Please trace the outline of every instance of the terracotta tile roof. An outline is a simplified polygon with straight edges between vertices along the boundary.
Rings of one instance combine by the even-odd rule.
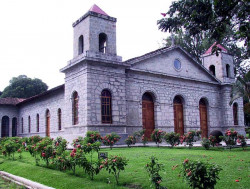
[[[30,101],[35,100],[39,98],[47,95],[59,90],[64,90],[64,86],[66,85],[62,84],[63,85],[60,85],[49,90],[40,94],[33,96],[24,100],[17,105],[23,104]]]
[[[108,16],[110,16],[106,13],[100,8],[96,5],[95,4],[88,10],[92,12],[93,12],[104,15]]]
[[[211,54],[212,52],[212,48],[215,46],[216,42],[212,43],[214,44],[203,54]],[[222,45],[218,44],[216,46],[222,50],[222,51],[227,53],[228,52]]]
[[[18,98],[13,98],[7,97],[9,98],[0,98],[0,105],[16,105],[21,102],[25,100],[26,99]]]

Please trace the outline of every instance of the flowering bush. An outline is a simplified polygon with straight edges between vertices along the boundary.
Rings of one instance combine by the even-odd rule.
[[[151,187],[153,184],[155,188],[158,189],[165,188],[161,186],[160,187],[160,183],[162,182],[162,177],[161,177],[159,172],[163,170],[163,165],[158,163],[157,162],[157,158],[156,158],[153,156],[152,155],[150,163],[146,164],[146,167],[145,167],[150,177],[150,179],[152,183]]]
[[[33,145],[37,143],[43,139],[43,138],[38,135],[34,135],[36,136],[32,136],[28,138],[27,139],[26,143],[29,145]]]
[[[225,135],[226,136],[220,136],[221,139],[226,143],[227,147],[231,148],[230,149],[231,151],[231,149],[235,144],[236,146],[237,135],[238,135],[237,131],[233,130],[235,129],[229,129],[231,130],[226,130]]]
[[[123,170],[125,170],[125,166],[126,166],[128,161],[125,157],[117,156],[112,156],[109,158],[105,159],[105,161],[103,161],[99,168],[101,169],[104,168],[110,173],[114,175],[117,184],[118,186],[119,175],[120,177],[120,172]]]
[[[172,132],[170,133],[166,133],[164,137],[165,141],[171,145],[171,147],[178,145],[180,142],[180,134]]]
[[[152,141],[153,141],[157,144],[159,145],[162,141],[163,138],[165,134],[165,132],[159,129],[156,129],[152,132],[151,137]]]
[[[200,132],[190,130],[189,132],[185,134],[185,136],[184,140],[189,147],[190,149],[193,145],[193,142],[195,142],[195,136],[199,138]]]
[[[214,189],[215,184],[216,186],[217,179],[219,179],[218,175],[219,173],[222,169],[217,165],[206,163],[199,161],[194,161],[192,162],[187,159],[185,159],[183,163],[183,167],[182,172],[183,176],[186,180],[191,188],[206,189]]]
[[[98,141],[101,141],[101,136],[99,132],[95,131],[87,131],[86,136],[84,139],[86,143],[94,143]]]
[[[77,146],[78,145],[85,140],[84,139],[83,137],[79,137],[76,139],[74,139],[72,144],[74,147],[75,149]]]
[[[108,134],[102,138],[102,143],[107,146],[110,146],[110,149],[112,149],[113,145],[120,140],[121,137],[115,133],[113,132],[110,134]]]
[[[144,133],[141,138],[141,140],[144,146],[146,145],[148,141],[147,137],[145,137]]]
[[[211,135],[210,135],[208,139],[210,142],[210,144],[214,147],[217,143],[218,145],[218,142],[215,136]]]
[[[67,144],[68,144],[67,140],[62,138],[63,137],[57,137],[53,142],[53,147],[56,151],[56,154],[59,155],[63,154],[66,150],[67,148]]]
[[[136,138],[133,136],[129,136],[127,137],[129,138],[125,139],[125,143],[126,143],[128,147],[131,147],[129,146],[136,143]]]
[[[42,159],[46,162],[47,168],[49,165],[50,160],[54,158],[56,156],[56,152],[53,147],[52,144],[53,140],[51,138],[47,137],[44,138],[36,144],[35,148],[37,148],[34,150],[38,152],[36,153],[40,153],[41,160]]]
[[[242,135],[238,134],[237,139],[237,143],[239,143],[243,149],[247,146],[246,139],[245,141],[246,138]]]
[[[15,152],[19,149],[20,145],[19,146],[19,141],[16,141],[12,139],[9,139],[5,141],[3,146],[3,150],[2,152],[4,156],[8,156],[10,159],[11,155],[14,161],[14,156]]]
[[[211,143],[209,139],[205,138],[203,138],[201,143],[203,147],[207,150],[209,150]]]

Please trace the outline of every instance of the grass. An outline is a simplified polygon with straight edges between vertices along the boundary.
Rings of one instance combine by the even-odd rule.
[[[158,148],[152,147],[135,147],[133,148],[124,148],[102,149],[101,151],[108,152],[108,155],[121,155],[129,159],[129,161],[125,171],[120,174],[119,186],[116,185],[113,175],[110,175],[104,170],[91,181],[88,176],[84,173],[82,169],[77,169],[75,177],[72,173],[72,171],[62,172],[56,170],[45,168],[45,163],[40,161],[41,166],[35,166],[35,160],[28,152],[23,153],[23,159],[14,161],[5,159],[0,155],[0,166],[0,170],[6,171],[13,174],[59,189],[68,188],[72,188],[76,189],[81,188],[108,188],[150,188],[150,183],[149,178],[144,167],[150,161],[150,157],[153,156],[157,157],[160,163],[164,164],[165,168],[165,172],[162,172],[164,180],[162,184],[170,189],[179,189],[188,188],[188,186],[179,175],[183,160],[187,158],[190,160],[200,160],[218,164],[223,168],[219,175],[220,179],[215,187],[219,189],[230,188],[240,188],[245,189],[250,188],[250,147],[243,151],[242,148],[236,148],[231,150],[225,150],[222,148],[213,148],[207,151],[202,148],[194,148],[190,149],[184,148],[175,148],[171,149],[167,147],[162,147]],[[178,165],[176,169],[172,167]],[[236,178],[240,182],[235,182]]]

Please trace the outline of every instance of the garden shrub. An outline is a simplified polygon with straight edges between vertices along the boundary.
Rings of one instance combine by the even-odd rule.
[[[71,156],[74,156],[75,153],[77,159],[76,160],[77,164],[84,169],[84,170],[90,177],[92,181],[93,179],[95,177],[93,176],[98,174],[100,170],[99,168],[100,164],[101,164],[99,160],[98,161],[94,161],[93,158],[93,153],[95,152],[99,153],[98,152],[100,149],[101,144],[100,142],[90,143],[85,143],[89,140],[84,140],[86,139],[79,141],[78,139],[78,144],[76,145],[77,149],[73,149],[76,151],[81,153],[76,154],[75,152],[71,152]],[[90,154],[90,160],[87,159],[83,153],[83,152],[86,154]]]
[[[36,151],[41,154],[40,155],[41,159],[45,161],[48,168],[50,160],[54,158],[56,156],[56,152],[53,147],[52,144],[53,140],[51,138],[47,137],[44,138],[35,145],[35,151]]]
[[[195,137],[200,138],[201,131],[200,133],[200,131],[196,131],[190,130],[189,132],[184,135],[184,138],[183,135],[180,139],[181,142],[185,141],[187,143],[185,144],[189,146],[190,149],[193,145],[193,142],[197,141],[195,139]]]
[[[243,135],[238,134],[237,137],[237,141],[241,146],[243,149],[247,146],[246,139]]]
[[[108,134],[102,138],[102,143],[107,146],[110,146],[111,151],[113,146],[113,145],[120,140],[121,137],[117,134],[113,132],[110,134]]]
[[[144,133],[141,138],[141,140],[144,146],[148,143],[148,141],[147,136],[146,138]]]
[[[76,149],[77,145],[78,145],[85,140],[84,139],[83,137],[79,137],[76,139],[74,139],[72,144]]]
[[[2,152],[4,156],[8,156],[10,158],[12,157],[14,161],[14,155],[16,151],[20,148],[19,142],[17,142],[14,140],[10,138],[11,139],[5,140],[3,147],[3,151]]]
[[[145,167],[150,177],[150,180],[152,184],[151,187],[154,186],[155,188],[156,189],[163,189],[166,187],[163,187],[159,184],[162,182],[162,178],[159,172],[164,170],[163,165],[158,163],[158,159],[153,156],[152,155],[150,163],[146,164],[146,166]]]
[[[238,135],[237,131],[236,131],[233,129],[227,129],[225,132],[225,136],[221,136],[220,138],[226,143],[227,147],[231,148],[230,149],[230,151],[232,147],[236,145],[237,135]]]
[[[159,129],[156,129],[152,132],[151,137],[152,141],[154,141],[157,145],[158,143],[158,148],[159,146],[159,145],[162,141],[164,137],[165,133],[165,132]]]
[[[125,143],[126,143],[128,147],[131,147],[129,146],[136,143],[136,138],[133,136],[129,136],[127,137],[129,138],[125,139]]]
[[[101,136],[99,132],[95,131],[87,131],[86,136],[84,139],[86,143],[94,143],[98,141],[101,141]]]
[[[209,139],[205,138],[203,138],[201,143],[203,147],[207,150],[209,150],[211,143]]]
[[[216,136],[210,135],[208,139],[210,143],[213,147],[217,144],[218,144],[218,140],[217,142]]]
[[[128,161],[125,157],[117,156],[112,156],[109,158],[105,159],[100,166],[100,169],[105,168],[109,173],[110,175],[110,173],[114,175],[117,185],[119,184],[119,180],[120,172],[125,170],[125,166],[126,166]]]
[[[215,186],[217,182],[217,179],[219,179],[218,175],[221,170],[222,170],[220,166],[212,164],[206,163],[199,161],[190,161],[187,159],[185,159],[183,163],[183,167],[182,172],[183,176],[188,183],[191,188],[206,189],[214,189]]]
[[[61,155],[66,151],[68,142],[66,141],[68,140],[61,138],[63,137],[57,137],[53,142],[53,147],[56,151],[56,152],[57,155]]]
[[[172,148],[180,143],[180,134],[173,132],[169,133],[166,133],[164,137],[164,138],[166,142],[166,143],[170,144]]]

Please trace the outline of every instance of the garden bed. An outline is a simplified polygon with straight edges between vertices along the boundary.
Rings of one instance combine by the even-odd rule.
[[[22,153],[23,159],[10,160],[0,155],[0,161],[4,161],[0,165],[0,169],[15,175],[21,176],[34,181],[59,189],[74,188],[150,188],[150,183],[149,178],[145,169],[145,165],[150,161],[150,157],[154,156],[158,158],[159,162],[165,166],[165,171],[161,173],[163,178],[162,185],[168,187],[169,189],[188,188],[188,186],[184,181],[182,176],[180,176],[180,172],[183,161],[187,158],[191,160],[199,160],[217,164],[221,166],[223,170],[219,174],[220,179],[215,188],[249,188],[250,183],[249,180],[249,163],[250,151],[249,147],[244,150],[241,148],[235,148],[230,151],[220,147],[210,148],[210,150],[204,150],[204,148],[199,147],[190,149],[184,148],[177,148],[161,147],[157,148],[153,147],[149,147],[145,148],[141,147],[133,148],[114,148],[113,150],[107,149],[101,149],[101,152],[108,152],[108,155],[120,155],[127,158],[129,161],[125,170],[120,175],[119,186],[116,185],[114,177],[104,170],[94,177],[94,180],[90,180],[87,174],[85,174],[83,170],[79,168],[76,169],[76,175],[72,175],[72,171],[68,170],[64,172],[46,168],[46,165],[44,161],[40,161],[38,166],[36,166],[35,159],[27,152]],[[97,159],[97,154],[94,154],[94,158]],[[49,168],[53,168],[53,165],[49,165]]]

